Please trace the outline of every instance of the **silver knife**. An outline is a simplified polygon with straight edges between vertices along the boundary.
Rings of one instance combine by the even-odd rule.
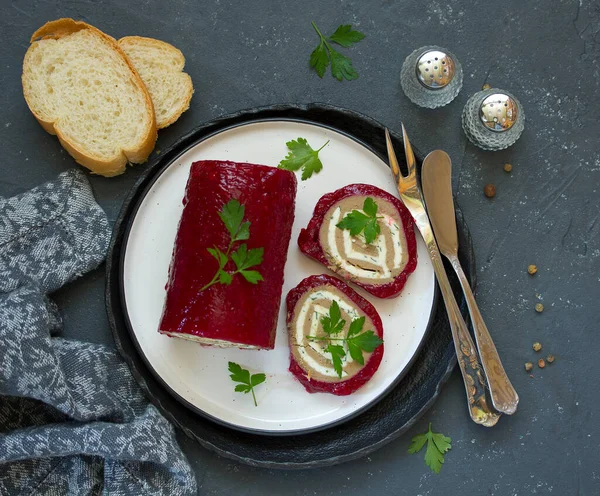
[[[452,165],[449,155],[440,149],[430,153],[421,170],[421,183],[427,210],[440,251],[451,263],[458,277],[467,301],[481,362],[487,379],[492,403],[495,409],[503,413],[511,415],[516,411],[519,398],[504,369],[492,338],[485,324],[458,258],[458,240],[456,226],[454,204],[452,195],[451,174]]]

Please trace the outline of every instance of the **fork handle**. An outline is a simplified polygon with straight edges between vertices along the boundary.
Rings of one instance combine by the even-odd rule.
[[[496,410],[509,415],[514,414],[520,398],[511,383],[503,367],[494,343],[482,317],[466,276],[457,257],[448,257],[458,277],[464,293],[470,314],[482,365],[487,378],[492,404]]]
[[[417,223],[426,243],[447,311],[460,370],[464,381],[468,402],[470,416],[474,422],[489,427],[494,426],[500,418],[500,414],[496,412],[488,405],[486,397],[486,383],[481,371],[481,366],[479,362],[476,349],[453,293],[437,245],[431,229]]]

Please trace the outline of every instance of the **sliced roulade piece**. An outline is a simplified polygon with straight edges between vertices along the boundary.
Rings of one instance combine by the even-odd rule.
[[[391,298],[397,296],[404,286],[409,275],[415,270],[417,263],[416,243],[412,217],[401,201],[385,191],[371,185],[361,184],[353,184],[323,196],[316,205],[311,219],[306,229],[302,229],[298,241],[299,247],[303,253],[317,260],[345,279],[361,287],[378,298]]]
[[[288,293],[286,301],[287,307],[287,322],[290,350],[290,370],[310,393],[325,392],[340,396],[349,395],[365,385],[376,372],[381,362],[384,350],[383,343],[383,327],[380,317],[373,306],[341,280],[327,275],[309,276]]]
[[[273,349],[283,283],[284,270],[294,217],[295,198],[297,182],[294,173],[272,167],[251,164],[219,161],[199,161],[192,165],[185,193],[184,206],[175,242],[169,273],[166,298],[159,330],[163,334],[195,341],[205,345],[259,349]]]

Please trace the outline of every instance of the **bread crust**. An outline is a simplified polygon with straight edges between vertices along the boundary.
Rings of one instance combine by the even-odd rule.
[[[163,129],[174,123],[183,113],[189,109],[190,104],[194,91],[191,77],[183,71],[185,64],[185,58],[182,52],[176,47],[166,42],[156,39],[138,36],[128,36],[119,39],[117,43],[121,46],[129,44],[143,44],[154,45],[165,50],[171,51],[176,53],[181,62],[180,71],[182,75],[186,78],[186,93],[181,105],[173,115],[172,117],[163,122],[158,125],[158,129]]]
[[[76,21],[70,18],[62,18],[47,23],[37,30],[32,36],[30,41],[31,45],[26,53],[23,70],[27,64],[28,56],[34,45],[38,40],[49,39],[59,39],[85,29],[92,31],[113,48],[122,58],[130,70],[136,85],[142,93],[145,105],[150,115],[149,123],[146,127],[144,137],[139,146],[134,149],[121,149],[120,155],[116,155],[112,160],[107,160],[101,157],[94,156],[83,150],[61,133],[59,120],[46,121],[39,115],[30,103],[28,90],[24,83],[25,77],[25,69],[22,74],[24,97],[33,115],[47,132],[57,135],[61,144],[76,161],[93,172],[108,177],[120,174],[125,171],[127,162],[138,163],[144,163],[154,148],[157,137],[157,129],[154,108],[149,94],[145,85],[129,59],[114,39],[93,26],[81,21]]]

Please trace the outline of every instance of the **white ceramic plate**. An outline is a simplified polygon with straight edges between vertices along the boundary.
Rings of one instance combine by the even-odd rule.
[[[354,288],[375,306],[383,321],[385,350],[380,368],[365,386],[351,396],[339,397],[324,393],[308,394],[288,371],[289,354],[285,315],[285,297],[288,291],[309,275],[328,272],[323,266],[301,254],[297,246],[299,230],[307,225],[318,199],[324,194],[353,183],[368,183],[396,194],[388,166],[376,155],[360,143],[334,130],[309,123],[292,121],[269,121],[248,124],[225,130],[192,146],[163,171],[144,197],[132,222],[125,244],[123,271],[123,288],[126,311],[134,338],[142,355],[150,368],[181,401],[216,420],[236,428],[272,434],[315,430],[342,421],[373,404],[385,394],[408,368],[424,337],[432,314],[435,293],[433,270],[423,242],[418,235],[418,263],[416,271],[410,276],[400,297],[390,300],[380,300],[359,289]],[[307,181],[298,181],[296,212],[288,254],[275,348],[271,352],[203,347],[191,342],[161,335],[157,332],[165,295],[165,286],[186,183],[192,162],[205,159],[231,160],[276,166],[287,153],[286,142],[304,136],[315,150],[328,140],[329,144],[319,154],[325,168]],[[251,396],[235,392],[227,368],[228,361],[236,362],[253,372],[265,372],[267,381],[255,389],[259,407],[254,406]]]

